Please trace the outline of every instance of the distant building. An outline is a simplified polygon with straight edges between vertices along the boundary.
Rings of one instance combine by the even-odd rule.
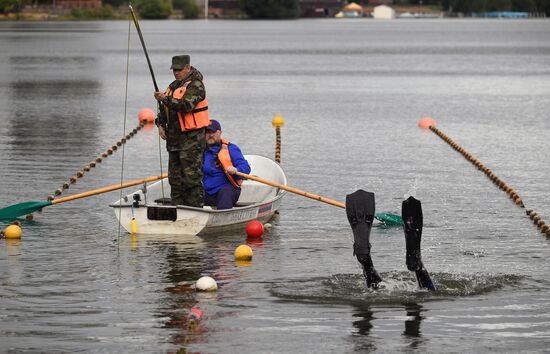
[[[101,8],[102,4],[102,0],[55,0],[54,4],[56,8],[61,9],[90,9]]]
[[[345,6],[344,7],[341,12],[342,16],[340,17],[362,17],[363,15],[363,7],[355,2],[351,2]]]
[[[388,6],[384,5],[380,5],[375,7],[372,13],[373,18],[378,19],[393,19],[396,17],[395,10],[392,8]]]

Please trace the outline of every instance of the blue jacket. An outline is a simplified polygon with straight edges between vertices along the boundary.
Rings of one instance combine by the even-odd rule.
[[[204,154],[203,169],[203,184],[205,192],[210,195],[215,195],[223,185],[227,184],[231,185],[231,183],[225,174],[221,165],[218,160],[218,153],[221,149],[221,145],[216,145],[211,147],[207,147]],[[230,143],[228,148],[232,163],[238,171],[246,174],[250,173],[251,169],[238,146]],[[242,178],[235,175],[233,177],[237,180]]]

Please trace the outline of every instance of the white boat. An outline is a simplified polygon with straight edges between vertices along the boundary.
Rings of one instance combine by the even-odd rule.
[[[279,188],[269,186],[255,181],[245,180],[241,187],[241,194],[236,207],[226,210],[216,210],[208,206],[200,208],[185,206],[171,206],[166,203],[170,194],[170,186],[166,178],[149,185],[145,184],[142,188],[111,204],[122,227],[128,232],[132,232],[131,219],[135,218],[136,233],[141,234],[176,235],[193,235],[215,233],[241,227],[251,220],[257,220],[265,222],[271,219],[280,206],[282,197],[287,192]],[[279,164],[265,157],[256,155],[244,155],[251,167],[251,174],[276,182],[282,185],[287,185],[287,178]]]

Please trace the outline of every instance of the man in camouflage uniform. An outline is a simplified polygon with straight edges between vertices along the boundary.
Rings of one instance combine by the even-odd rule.
[[[186,205],[196,207],[203,207],[203,194],[204,194],[202,182],[203,175],[202,171],[203,155],[206,146],[205,137],[205,127],[183,132],[177,113],[183,114],[195,111],[195,107],[206,98],[205,88],[203,82],[203,75],[195,68],[190,65],[190,55],[181,55],[172,57],[172,70],[176,80],[172,82],[166,92],[154,92],[154,98],[162,104],[156,121],[161,138],[166,140],[166,145],[169,155],[168,177],[171,188],[171,205]],[[182,99],[177,99],[173,97],[175,91],[188,83]]]

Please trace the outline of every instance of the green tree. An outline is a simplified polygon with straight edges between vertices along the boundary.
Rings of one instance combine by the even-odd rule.
[[[105,5],[109,5],[113,7],[113,8],[117,8],[124,5],[125,6],[127,6],[128,2],[127,0],[102,0],[102,4]]]
[[[481,12],[504,11],[510,11],[511,9],[511,0],[482,0],[478,2],[475,2],[480,5],[480,10],[477,11]]]
[[[547,15],[545,16],[550,16],[550,0],[535,0],[536,11],[539,12],[543,12]]]
[[[185,18],[190,19],[194,19],[198,18],[200,10],[195,0],[173,0],[172,2],[174,9],[178,9],[183,11],[182,12]]]
[[[71,16],[76,19],[82,19],[86,20],[93,19],[112,19],[117,17],[111,5],[105,5],[96,9],[83,9],[75,8],[71,10]]]
[[[470,14],[473,12],[498,11],[511,11],[538,12],[543,12],[548,16],[550,16],[550,0],[441,0],[442,8],[446,11],[451,11],[454,13],[459,13]]]
[[[536,10],[535,0],[513,0],[511,1],[512,5],[512,11],[535,12]]]
[[[3,14],[15,12],[19,12],[22,6],[22,0],[0,0],[0,13]]]
[[[241,9],[251,18],[264,19],[273,19],[296,18],[300,16],[300,11],[299,0],[240,0]]]
[[[139,0],[136,4],[137,10],[141,18],[148,19],[166,19],[171,15],[172,11],[172,7],[171,0]]]

